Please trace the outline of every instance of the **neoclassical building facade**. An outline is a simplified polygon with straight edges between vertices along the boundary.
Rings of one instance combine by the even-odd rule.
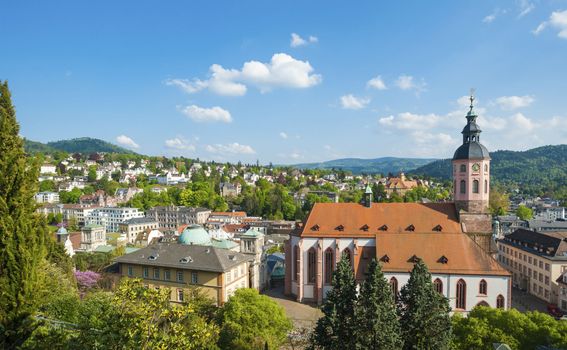
[[[372,203],[372,192],[367,189],[363,203],[315,203],[305,222],[297,227],[286,243],[286,270],[285,293],[293,296],[300,302],[322,303],[326,294],[332,287],[332,274],[338,261],[343,254],[349,258],[358,283],[364,279],[369,262],[374,258],[379,262],[394,292],[398,292],[407,281],[414,263],[420,258],[429,267],[436,290],[448,298],[453,311],[466,313],[477,305],[505,308],[510,308],[511,290],[510,273],[500,266],[491,255],[491,216],[487,213],[490,176],[490,158],[487,150],[479,141],[480,129],[477,124],[471,98],[471,108],[467,115],[467,124],[463,130],[463,144],[457,149],[453,158],[454,195],[455,203]]]

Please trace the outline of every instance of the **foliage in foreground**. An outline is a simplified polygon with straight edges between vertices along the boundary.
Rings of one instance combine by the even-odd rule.
[[[219,322],[222,326],[220,337],[219,344],[222,349],[232,349],[236,350],[255,349],[277,349],[285,340],[288,331],[291,330],[292,325],[285,313],[284,309],[275,302],[265,295],[261,295],[254,289],[238,289],[220,311],[219,318]]]
[[[402,290],[397,303],[378,263],[374,259],[370,264],[366,281],[361,286],[360,295],[356,291],[356,283],[350,262],[347,258],[342,257],[333,276],[333,289],[328,293],[323,309],[323,315],[318,321],[311,339],[311,348],[331,350],[340,349],[352,350],[359,349],[449,349],[451,336],[451,322],[449,316],[450,309],[447,300],[434,290],[428,270],[423,261],[418,261],[411,272],[409,281]]]
[[[557,349],[567,349],[567,321],[557,321],[549,315],[539,312],[532,312],[522,313],[514,309],[509,310],[497,309],[479,306],[473,309],[466,318],[458,314],[452,316],[453,332],[453,348],[466,350],[473,349],[490,349],[493,343],[506,343],[513,349],[523,350],[534,349],[538,346],[547,346]]]

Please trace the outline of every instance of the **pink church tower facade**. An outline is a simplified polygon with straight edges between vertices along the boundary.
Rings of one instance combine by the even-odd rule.
[[[455,152],[452,161],[453,182],[454,190],[453,195],[456,208],[464,231],[486,250],[490,252],[491,218],[488,210],[490,190],[490,155],[485,146],[480,143],[481,130],[476,121],[478,117],[473,108],[474,96],[470,96],[470,109],[466,115],[467,123],[462,131],[463,143]]]

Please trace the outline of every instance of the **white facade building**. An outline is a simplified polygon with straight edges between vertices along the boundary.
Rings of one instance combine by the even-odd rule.
[[[107,232],[118,232],[120,224],[130,219],[135,218],[139,218],[144,217],[143,212],[140,212],[137,208],[119,207],[105,207],[94,210],[88,217],[84,218],[87,223],[92,224],[103,225],[106,229]]]
[[[51,203],[49,204],[55,203],[59,203],[60,199],[59,193],[55,192],[40,192],[35,195],[35,199],[37,203],[41,204],[46,203]]]

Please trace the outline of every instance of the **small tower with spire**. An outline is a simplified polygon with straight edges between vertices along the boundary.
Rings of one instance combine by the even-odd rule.
[[[490,156],[488,150],[480,142],[480,138],[481,130],[476,121],[478,116],[474,110],[474,90],[471,90],[469,111],[466,116],[467,122],[462,131],[462,144],[455,152],[452,160],[454,185],[454,198],[458,211],[463,210],[467,212],[478,213],[487,212],[488,206],[490,179]]]
[[[364,205],[369,208],[372,206],[372,202],[373,194],[370,184],[367,184],[366,189],[364,195]]]
[[[455,151],[452,161],[453,186],[454,190],[453,194],[455,205],[463,231],[488,252],[491,250],[491,238],[492,230],[491,217],[488,211],[490,188],[490,155],[485,146],[480,143],[481,130],[477,123],[477,115],[474,109],[474,90],[471,90],[469,111],[466,115],[467,123],[462,131],[462,145]]]

